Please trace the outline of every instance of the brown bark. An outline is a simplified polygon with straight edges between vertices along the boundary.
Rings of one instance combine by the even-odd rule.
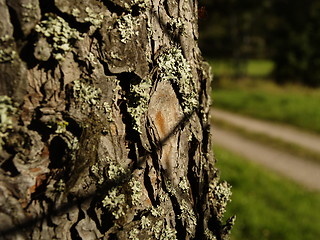
[[[107,0],[103,1],[93,0],[84,1],[68,0],[0,0],[0,115],[0,239],[226,239],[232,222],[222,225],[222,218],[230,193],[229,186],[219,181],[212,154],[208,116],[210,92],[210,69],[202,59],[197,43],[197,1],[191,0]]]

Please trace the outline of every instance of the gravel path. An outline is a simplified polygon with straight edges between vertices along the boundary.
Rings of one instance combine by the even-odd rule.
[[[273,148],[247,139],[240,135],[228,130],[224,130],[214,125],[213,130],[213,142],[224,147],[225,148],[241,155],[252,161],[254,161],[287,177],[299,183],[312,190],[320,191],[320,165],[311,161],[293,155]],[[300,142],[294,139],[302,139],[309,135],[307,135],[296,130],[294,136],[291,128],[283,127],[279,129],[279,125],[273,125],[273,124],[238,116],[237,115],[224,112],[222,116],[221,111],[214,110],[212,114],[212,118],[217,118],[219,113],[219,119],[231,123],[231,122],[238,126],[245,127],[249,130],[259,131],[260,133],[269,134],[271,132],[278,137],[284,140],[286,139],[297,144]],[[316,138],[312,138],[314,142],[307,138],[306,141],[313,143],[309,145],[312,145],[319,148],[320,140]],[[227,118],[222,117],[226,115]],[[235,121],[239,119],[242,121]],[[317,148],[313,148],[315,151]]]

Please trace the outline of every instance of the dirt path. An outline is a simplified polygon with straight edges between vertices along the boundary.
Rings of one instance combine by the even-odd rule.
[[[227,149],[239,154],[266,167],[292,179],[310,189],[320,191],[320,164],[318,164],[282,151],[277,150],[273,148],[247,139],[239,135],[228,130],[224,130],[214,126],[213,129],[213,142]],[[234,119],[241,119],[241,124],[245,125],[252,130],[262,132],[267,130],[263,127],[258,126],[265,126],[266,123],[250,119],[247,122],[245,117],[240,117],[233,114],[228,114],[228,117],[232,116],[232,121],[239,126],[239,123]],[[301,135],[297,130],[296,135],[289,135],[291,136],[290,140],[298,138],[305,138],[305,134]],[[286,134],[285,127],[277,130],[280,138]],[[275,131],[270,129],[278,129],[272,124],[268,123],[268,131],[267,133]],[[311,144],[318,147],[317,143],[320,144],[320,140],[316,139],[317,142]],[[216,109],[212,116],[214,118],[218,116]],[[220,121],[222,117],[219,114]],[[279,133],[282,133],[281,137]],[[298,144],[297,141],[294,143]]]
[[[211,113],[213,119],[221,120],[236,126],[253,132],[260,133],[267,135],[271,137],[277,138],[289,143],[293,143],[304,148],[320,153],[320,136],[306,132],[300,130],[286,125],[279,124],[258,120],[251,118],[242,116],[228,112],[216,109]]]

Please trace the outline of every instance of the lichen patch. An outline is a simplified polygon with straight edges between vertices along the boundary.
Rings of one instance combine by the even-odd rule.
[[[17,108],[14,107],[11,98],[7,96],[0,96],[0,149],[1,151],[6,137],[7,138],[8,136],[10,131],[13,127],[13,115],[17,112]]]
[[[53,57],[57,60],[63,60],[65,53],[71,50],[71,48],[75,41],[83,39],[80,32],[76,28],[71,28],[69,24],[62,18],[53,14],[45,14],[46,19],[41,21],[40,23],[35,26],[35,31],[37,32],[46,38],[49,44],[53,49],[52,53]]]
[[[191,72],[191,68],[187,61],[183,55],[181,49],[177,47],[174,47],[167,50],[162,54],[161,54],[157,60],[157,63],[159,68],[159,72],[160,78],[165,81],[170,81],[174,85],[178,87],[180,95],[182,100],[181,104],[185,114],[190,114],[197,107],[198,103],[197,94],[193,81],[192,73]]]
[[[141,118],[148,108],[150,97],[149,93],[151,88],[151,82],[149,79],[145,79],[140,82],[141,83],[135,84],[131,84],[130,86],[130,90],[128,106],[128,112],[130,115],[133,121],[133,129],[134,129],[140,133],[141,133]]]

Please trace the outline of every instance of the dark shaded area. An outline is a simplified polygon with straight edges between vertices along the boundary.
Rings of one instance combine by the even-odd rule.
[[[8,159],[8,160],[1,164],[1,169],[2,169],[8,173],[10,173],[10,176],[13,177],[14,177],[20,174],[20,173],[15,166],[12,159]]]
[[[203,0],[199,2],[206,10],[205,19],[200,20],[200,47],[207,58],[224,59],[233,59],[236,64],[244,63],[249,59],[271,59],[275,65],[273,72],[273,77],[277,83],[293,82],[302,84],[313,87],[320,87],[320,50],[318,46],[320,39],[320,2],[312,0],[301,1],[279,0],[264,0],[260,1],[250,0]]]
[[[49,157],[50,159],[50,163],[49,168],[51,169],[62,168],[65,164],[64,159],[67,152],[68,146],[66,142],[60,137],[57,136],[52,139],[49,148],[49,153],[50,153]]]

